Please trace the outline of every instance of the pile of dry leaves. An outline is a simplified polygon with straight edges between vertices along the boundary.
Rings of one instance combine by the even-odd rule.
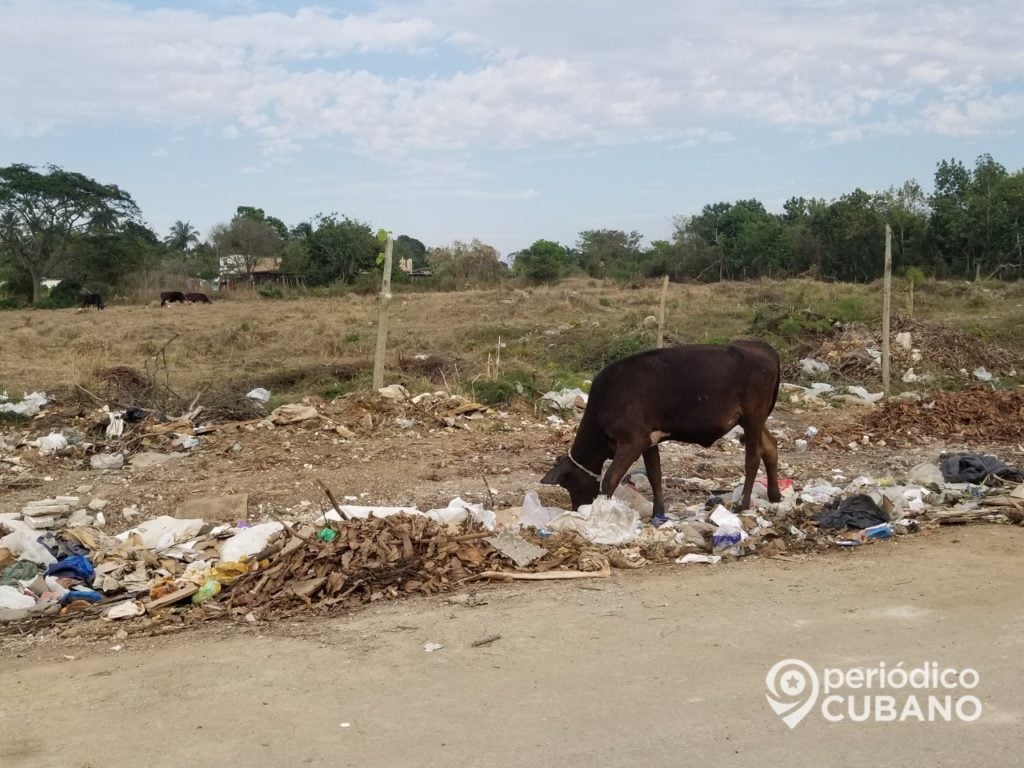
[[[864,430],[882,436],[903,437],[976,439],[998,441],[1015,441],[1024,439],[1024,389],[1000,391],[978,387],[955,392],[937,392],[932,399],[916,402],[901,399],[891,399],[867,415],[862,425]]]

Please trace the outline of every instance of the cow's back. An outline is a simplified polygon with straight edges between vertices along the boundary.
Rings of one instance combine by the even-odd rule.
[[[709,445],[736,424],[743,413],[753,410],[767,414],[774,406],[778,385],[778,356],[768,344],[756,341],[742,341],[727,345],[685,345],[645,351],[613,362],[594,378],[586,411],[607,436],[633,435],[638,431],[667,433],[675,439]]]

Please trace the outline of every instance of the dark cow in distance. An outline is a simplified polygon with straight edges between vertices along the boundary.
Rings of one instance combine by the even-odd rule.
[[[164,308],[167,304],[174,303],[186,303],[186,298],[184,293],[177,291],[168,291],[166,292],[161,292],[160,297],[160,306]]]
[[[197,292],[193,293],[185,293],[185,300],[190,303],[199,303],[208,304],[212,303],[210,298],[204,293]]]
[[[569,491],[573,509],[592,502],[600,492],[610,497],[632,464],[642,455],[654,496],[653,515],[664,517],[664,496],[658,444],[667,439],[709,447],[737,425],[743,427],[745,448],[745,478],[740,508],[748,508],[759,464],[763,460],[766,469],[769,501],[779,502],[777,443],[765,424],[776,403],[780,382],[780,363],[776,351],[765,342],[740,340],[727,345],[683,345],[646,351],[612,362],[594,377],[588,402],[572,446],[540,482],[560,485]],[[612,460],[602,479],[601,471],[606,459]]]
[[[82,293],[81,300],[81,308],[87,308],[94,305],[97,309],[104,309],[106,306],[100,294],[92,292]]]

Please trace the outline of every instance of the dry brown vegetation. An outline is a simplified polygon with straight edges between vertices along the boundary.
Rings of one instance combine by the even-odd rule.
[[[13,393],[79,384],[90,390],[110,385],[108,370],[127,366],[170,386],[187,399],[211,388],[265,386],[282,395],[367,384],[376,336],[376,299],[354,294],[341,297],[276,300],[255,298],[218,300],[209,306],[110,305],[106,310],[7,311],[0,314],[0,386]],[[605,349],[622,353],[653,344],[660,286],[654,282],[635,288],[579,279],[539,288],[504,287],[448,293],[400,293],[391,304],[387,380],[425,384],[427,380],[466,392],[492,369],[501,338],[501,370],[521,370],[553,386],[558,378],[587,377],[599,368]],[[822,284],[804,281],[669,285],[665,338],[670,342],[715,342],[755,332],[754,318],[768,310],[787,316],[862,321],[876,329],[881,301],[879,285]],[[931,283],[917,289],[915,319],[958,330],[958,337],[1007,348],[1007,360],[1019,360],[1024,344],[1021,321],[1024,287],[1014,284]],[[792,359],[815,333],[797,326],[775,339]],[[898,283],[894,306],[898,312],[906,303]]]

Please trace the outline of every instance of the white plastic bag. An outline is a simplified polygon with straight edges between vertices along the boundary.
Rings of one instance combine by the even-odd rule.
[[[637,538],[639,531],[639,516],[633,508],[621,500],[599,495],[591,505],[582,505],[578,511],[564,513],[550,522],[548,528],[555,531],[575,531],[592,543],[614,546],[628,544]]]
[[[16,610],[35,607],[36,599],[30,596],[26,595],[18,589],[12,586],[4,585],[0,587],[0,608]]]
[[[551,521],[560,515],[565,514],[565,510],[555,507],[546,507],[542,504],[536,491],[531,490],[525,494],[520,517],[518,522],[520,527],[533,527],[539,529],[547,528]]]
[[[284,527],[282,523],[276,521],[260,524],[241,530],[221,546],[221,562],[239,562],[265,549],[270,538]]]

